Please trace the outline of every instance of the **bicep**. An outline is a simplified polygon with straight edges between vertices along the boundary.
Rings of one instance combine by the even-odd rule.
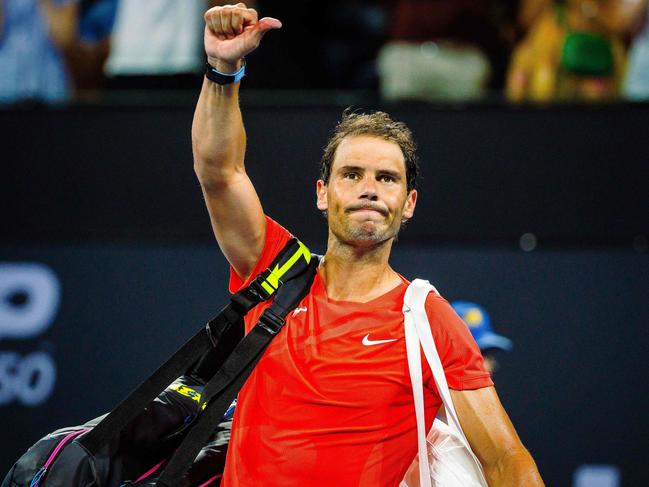
[[[266,223],[262,206],[253,184],[244,171],[230,178],[227,182],[209,190],[203,189],[204,198],[209,214],[213,231],[220,248],[227,259],[238,275],[245,279],[251,272],[262,253],[265,239]]]

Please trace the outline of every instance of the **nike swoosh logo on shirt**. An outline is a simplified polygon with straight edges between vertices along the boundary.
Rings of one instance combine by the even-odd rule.
[[[394,338],[396,339],[375,340],[370,340],[369,338],[369,334],[368,334],[363,338],[362,343],[363,345],[368,346],[376,345],[381,344],[392,342],[398,340],[398,339]]]
[[[297,316],[300,312],[307,312],[307,308],[305,307],[299,307],[293,311],[292,316],[293,317]]]

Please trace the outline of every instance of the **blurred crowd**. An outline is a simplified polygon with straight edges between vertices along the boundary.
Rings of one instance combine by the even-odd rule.
[[[501,97],[512,102],[649,100],[649,0],[417,0],[286,2],[257,0],[247,3],[265,15],[279,18],[285,24],[281,32],[268,34],[263,47],[250,56],[246,86],[259,89],[374,90],[385,100],[462,101]],[[204,66],[202,46],[203,14],[208,8],[228,2],[205,0],[0,0],[0,103],[60,103],[96,97],[111,91],[198,89]]]

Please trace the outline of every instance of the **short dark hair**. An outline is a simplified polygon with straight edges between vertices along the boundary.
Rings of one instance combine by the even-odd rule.
[[[410,129],[402,122],[394,121],[387,113],[380,111],[369,113],[356,113],[349,108],[344,110],[341,120],[336,126],[324,149],[320,165],[320,177],[327,185],[331,175],[331,169],[337,148],[342,140],[348,136],[373,136],[397,144],[400,148],[404,157],[408,192],[415,189],[419,171],[419,164],[416,152],[416,143]]]

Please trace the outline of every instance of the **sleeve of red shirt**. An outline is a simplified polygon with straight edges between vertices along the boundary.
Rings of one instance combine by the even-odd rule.
[[[247,285],[260,273],[266,269],[281,250],[292,237],[291,233],[268,216],[266,216],[266,233],[264,247],[261,255],[250,274],[244,283],[243,278],[238,275],[234,269],[230,266],[229,292],[235,293]]]
[[[485,368],[484,360],[476,343],[466,325],[444,298],[431,292],[426,300],[426,308],[432,332],[445,373],[449,388],[456,390],[472,390],[494,385],[490,376]],[[431,374],[428,387],[435,388],[434,381]]]

